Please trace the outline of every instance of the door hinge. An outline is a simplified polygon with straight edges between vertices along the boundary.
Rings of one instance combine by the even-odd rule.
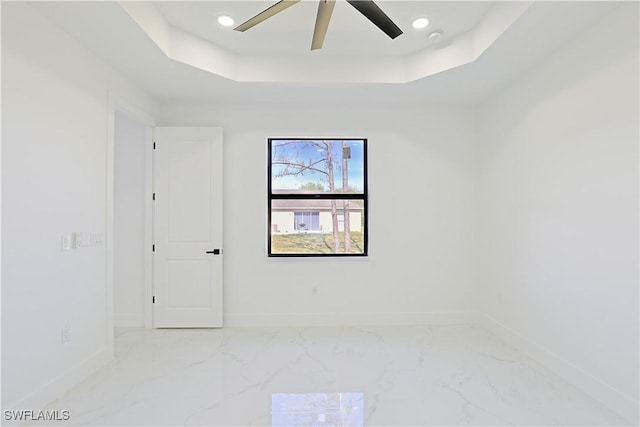
[[[152,296],[152,303],[155,303],[155,296]]]
[[[153,244],[152,247],[152,252],[155,252],[155,244]]]
[[[152,197],[152,201],[153,199],[155,202],[156,198],[156,193],[153,193]]]
[[[154,140],[153,145],[153,150],[157,149],[156,148],[156,143]]]

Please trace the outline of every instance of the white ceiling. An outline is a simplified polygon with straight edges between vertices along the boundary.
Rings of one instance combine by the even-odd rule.
[[[381,108],[415,107],[427,104],[476,105],[553,54],[564,44],[588,31],[597,31],[599,18],[620,4],[612,1],[529,2],[381,1],[376,2],[405,33],[392,40],[349,5],[340,0],[336,6],[322,51],[309,51],[318,2],[303,1],[243,33],[217,27],[216,18],[221,13],[232,15],[238,24],[257,14],[276,1],[237,1],[165,2],[38,2],[33,4],[69,33],[161,102],[199,102],[253,105],[305,104],[377,105]],[[411,21],[417,16],[427,16],[432,22],[425,31],[411,29]],[[444,30],[446,37],[440,44],[431,45],[425,35],[433,29]]]
[[[330,23],[322,52],[313,52],[312,55],[353,55],[400,56],[419,51],[431,46],[426,36],[431,31],[445,28],[444,41],[471,30],[479,23],[493,3],[485,1],[380,1],[376,4],[405,32],[393,41],[345,1],[337,1]],[[244,33],[221,27],[215,23],[218,16],[224,14],[234,17],[237,25],[257,14],[277,1],[236,1],[205,2],[177,1],[158,2],[156,6],[171,26],[182,29],[231,51],[246,54],[277,54],[300,55],[309,52],[317,11],[317,1],[303,1],[272,17]],[[412,21],[420,16],[430,18],[430,24],[425,30],[414,30],[411,26]]]

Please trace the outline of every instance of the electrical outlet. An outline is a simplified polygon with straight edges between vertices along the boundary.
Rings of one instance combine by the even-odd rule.
[[[71,338],[70,335],[70,328],[67,326],[63,326],[61,329],[61,344],[65,344],[69,342]]]

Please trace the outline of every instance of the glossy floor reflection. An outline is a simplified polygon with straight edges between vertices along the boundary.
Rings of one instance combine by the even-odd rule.
[[[46,409],[70,410],[71,419],[63,425],[141,426],[182,425],[234,426],[267,425],[272,424],[274,396],[308,393],[362,393],[364,405],[362,409],[364,426],[528,425],[547,426],[628,425],[606,408],[527,359],[519,352],[479,326],[403,327],[228,328],[217,330],[163,330],[121,329],[116,331],[116,360],[50,405]]]
[[[272,415],[271,426],[303,426],[326,427],[334,426],[351,427],[364,427],[364,398],[363,393],[279,393],[272,395],[272,405],[271,409]]]

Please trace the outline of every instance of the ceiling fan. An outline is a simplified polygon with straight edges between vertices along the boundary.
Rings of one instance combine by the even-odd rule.
[[[345,0],[385,33],[393,40],[404,32],[378,7],[373,0]],[[312,41],[311,50],[321,49],[324,40],[335,4],[335,0],[318,0],[319,3]],[[301,1],[299,0],[280,0],[280,1],[233,29],[243,32],[249,29],[282,11]]]

